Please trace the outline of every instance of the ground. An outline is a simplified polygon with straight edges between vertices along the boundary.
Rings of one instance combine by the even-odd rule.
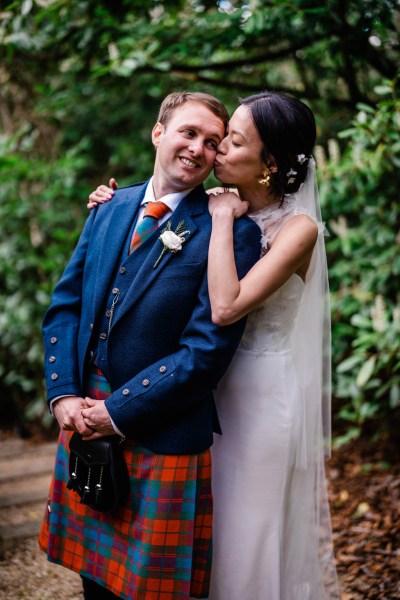
[[[361,442],[354,442],[334,451],[332,459],[328,462],[332,523],[334,534],[335,551],[342,592],[342,600],[400,600],[400,447],[384,439],[374,445],[366,439]]]
[[[400,600],[400,557],[399,534],[400,496],[400,448],[384,440],[377,444],[372,444],[366,441],[354,442],[334,451],[333,456],[327,465],[330,493],[332,520],[336,556],[341,589],[341,600]],[[49,564],[38,548],[36,540],[32,539],[8,552],[4,560],[0,562],[0,598],[6,600],[81,600],[80,579],[75,574],[55,565]]]

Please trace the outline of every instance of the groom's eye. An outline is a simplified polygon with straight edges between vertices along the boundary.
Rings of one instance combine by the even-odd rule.
[[[208,140],[206,143],[207,147],[212,150],[215,151],[217,150],[218,143],[213,140]]]

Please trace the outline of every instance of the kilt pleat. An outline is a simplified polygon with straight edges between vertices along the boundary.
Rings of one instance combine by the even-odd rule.
[[[208,596],[211,563],[212,542],[211,538],[212,522],[211,466],[210,450],[194,455],[158,455],[129,439],[123,442],[124,455],[130,476],[130,496],[126,504],[111,514],[98,512],[82,504],[76,493],[67,489],[68,478],[69,442],[72,432],[61,431],[49,496],[49,500],[39,536],[39,543],[50,561],[64,566],[102,585],[123,599],[146,600],[163,600],[204,598]],[[97,369],[90,374],[87,395],[97,399],[104,399],[109,393],[108,383]]]

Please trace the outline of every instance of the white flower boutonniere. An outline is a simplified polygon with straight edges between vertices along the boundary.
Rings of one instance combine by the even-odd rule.
[[[159,237],[159,239],[163,245],[163,248],[160,255],[157,260],[153,266],[153,269],[157,267],[160,261],[166,252],[169,251],[172,253],[176,253],[182,249],[182,245],[186,240],[185,235],[190,235],[190,230],[184,230],[185,226],[185,222],[181,221],[176,228],[175,232],[171,230],[171,223],[169,220],[166,226]]]

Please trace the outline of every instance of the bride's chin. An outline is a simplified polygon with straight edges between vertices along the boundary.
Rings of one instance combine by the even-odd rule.
[[[217,176],[214,172],[214,174],[217,180],[221,182],[222,185],[226,186],[231,185],[235,185],[234,182],[228,181],[222,177],[221,176]]]

